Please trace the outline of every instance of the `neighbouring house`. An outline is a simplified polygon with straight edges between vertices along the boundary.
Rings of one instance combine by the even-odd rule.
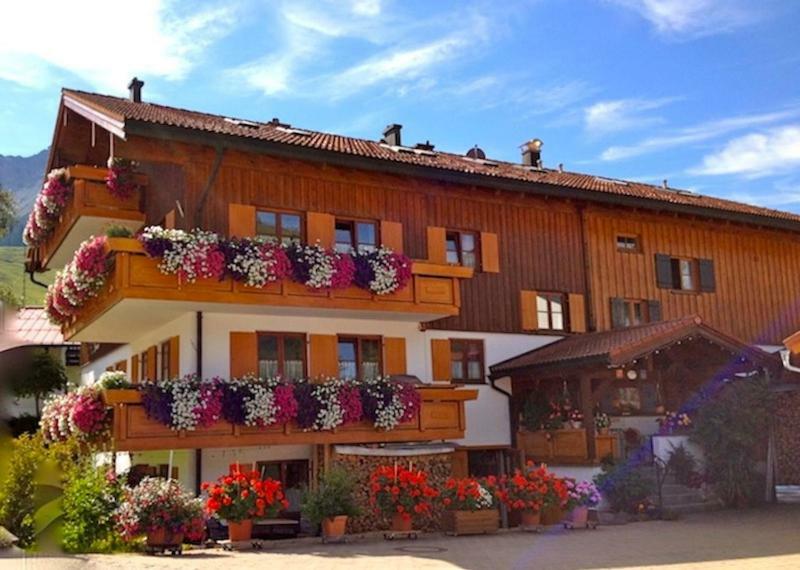
[[[228,424],[177,434],[146,416],[139,402],[118,403],[114,409],[114,446],[136,466],[175,475],[191,488],[219,475],[235,462],[261,467],[296,490],[339,455],[415,453],[387,445],[416,443],[420,455],[428,443],[439,456],[446,442],[453,473],[500,473],[522,454],[556,464],[595,466],[604,453],[623,454],[620,431],[633,427],[645,438],[656,432],[656,420],[714,377],[763,370],[779,375],[781,340],[800,329],[796,284],[800,275],[800,216],[675,189],[544,167],[539,140],[525,144],[519,164],[492,160],[476,147],[461,155],[403,141],[401,125],[389,125],[380,140],[365,140],[308,130],[276,120],[258,122],[174,108],[146,101],[135,79],[129,99],[63,89],[47,169],[66,168],[72,191],[56,226],[29,248],[29,270],[54,271],[69,262],[80,242],[114,224],[136,231],[150,225],[187,230],[198,227],[223,236],[315,244],[339,251],[373,252],[383,244],[413,259],[408,286],[387,296],[357,288],[319,292],[289,280],[251,288],[229,278],[191,283],[162,272],[135,239],[112,238],[105,247],[113,265],[100,293],[62,323],[65,339],[86,344],[83,382],[92,383],[107,369],[125,370],[135,383],[195,373],[202,376],[368,377],[380,374],[419,378],[423,409],[408,429],[316,432],[235,428]],[[585,416],[584,426],[547,439],[520,431],[520,414],[529,395],[537,391],[569,402]],[[138,191],[122,198],[109,193],[105,182],[109,157],[136,161]],[[611,415],[611,435],[596,434],[591,417],[599,409]]]

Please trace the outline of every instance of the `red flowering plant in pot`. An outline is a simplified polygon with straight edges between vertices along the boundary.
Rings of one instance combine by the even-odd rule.
[[[411,531],[414,518],[418,518],[431,516],[433,506],[432,502],[438,495],[438,491],[428,484],[428,476],[425,471],[408,469],[395,465],[393,466],[379,466],[372,473],[370,477],[370,505],[386,517],[391,519],[392,530],[403,532]]]
[[[558,487],[555,475],[548,471],[545,465],[537,466],[529,460],[524,469],[516,469],[512,476],[504,476],[500,481],[498,497],[511,511],[518,511],[522,514],[522,528],[537,528],[541,522],[541,513],[544,508],[552,506],[562,489],[566,500],[566,488],[562,484]]]
[[[489,533],[497,531],[499,526],[499,513],[496,506],[496,487],[497,481],[495,477],[491,476],[483,479],[469,478],[451,478],[447,480],[439,496],[440,501],[445,510],[444,521],[445,530],[455,535]]]
[[[203,483],[201,489],[207,492],[206,511],[210,514],[227,521],[230,541],[250,540],[252,532],[252,523],[254,518],[274,518],[282,510],[289,507],[280,482],[269,478],[263,480],[257,471],[248,472],[234,471],[233,473],[220,477],[216,483]]]

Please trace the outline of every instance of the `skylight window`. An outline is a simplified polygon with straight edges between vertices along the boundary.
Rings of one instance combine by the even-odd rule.
[[[401,153],[413,154],[425,156],[435,157],[437,156],[436,152],[423,149],[414,148],[402,146],[392,145],[381,143],[381,145],[396,152]]]
[[[628,182],[622,180],[596,176],[594,181],[624,186],[628,186]]]
[[[462,157],[466,160],[487,166],[495,167],[500,165],[499,163],[488,159],[484,159],[468,157]]]
[[[311,132],[306,130],[292,127],[288,126],[287,127],[279,126],[275,129],[289,134],[304,136],[311,136],[312,134]]]
[[[260,127],[258,123],[251,121],[242,119],[230,118],[227,117],[223,119],[229,123],[238,126],[246,127],[251,128],[255,128]]]

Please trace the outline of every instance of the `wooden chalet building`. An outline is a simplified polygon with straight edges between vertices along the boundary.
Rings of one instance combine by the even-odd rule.
[[[676,406],[711,375],[774,366],[782,339],[800,329],[800,216],[674,189],[543,167],[537,141],[526,146],[519,163],[495,162],[476,148],[462,156],[402,140],[400,125],[389,125],[380,140],[362,140],[298,128],[280,121],[255,122],[168,107],[142,100],[140,82],[133,81],[129,99],[63,89],[48,168],[69,167],[76,182],[72,202],[49,240],[28,251],[31,271],[60,269],[80,242],[113,222],[135,230],[151,224],[186,229],[199,227],[225,235],[290,237],[340,248],[387,245],[413,258],[413,286],[387,300],[359,291],[313,293],[285,285],[254,294],[226,281],[180,287],[173,276],[162,275],[133,240],[110,240],[115,262],[109,287],[64,328],[66,339],[87,344],[84,382],[92,382],[107,368],[125,369],[135,381],[196,373],[208,378],[300,366],[309,376],[347,371],[411,375],[438,387],[423,398],[431,411],[412,432],[393,436],[396,441],[447,441],[459,446],[453,456],[454,471],[481,474],[500,470],[503,452],[525,448],[534,456],[590,463],[617,444],[596,438],[590,421],[582,435],[568,437],[563,453],[517,437],[518,415],[530,390],[565,391],[588,416],[598,405],[615,417],[613,427],[635,426],[646,435],[655,430],[655,416]],[[130,410],[126,425],[114,418],[118,450],[133,452],[133,464],[165,465],[168,449],[176,449],[178,476],[190,485],[217,477],[233,461],[269,464],[290,487],[306,481],[321,446],[374,442],[371,434],[288,434],[266,437],[212,430],[199,439],[166,437],[139,411]],[[103,190],[104,165],[111,156],[135,160],[146,181],[137,197],[116,203]]]

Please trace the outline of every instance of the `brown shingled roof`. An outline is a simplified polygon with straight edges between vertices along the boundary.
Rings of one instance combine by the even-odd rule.
[[[614,180],[594,175],[548,169],[536,169],[519,164],[499,161],[478,161],[456,154],[443,152],[423,153],[404,147],[398,150],[380,142],[302,129],[303,134],[279,124],[247,121],[242,124],[225,117],[145,102],[138,103],[122,98],[67,89],[62,94],[125,124],[131,121],[175,127],[266,142],[276,143],[416,166],[506,180],[535,183],[552,186],[554,195],[564,188],[645,200],[663,204],[669,204],[714,211],[730,212],[770,220],[800,224],[800,215],[756,206],[633,181]]]
[[[611,367],[621,366],[661,348],[683,339],[694,336],[701,336],[738,354],[742,354],[754,359],[763,361],[774,360],[775,356],[726,335],[703,323],[699,316],[690,316],[668,321],[662,321],[608,331],[590,333],[571,336],[490,366],[492,376],[499,377],[516,371],[536,369],[545,367],[577,365],[584,363],[598,363]]]
[[[14,313],[10,312],[7,316],[8,321],[5,330],[0,331],[0,352],[23,346],[57,346],[71,344],[64,341],[60,328],[50,322],[44,309],[40,307],[25,307]]]

